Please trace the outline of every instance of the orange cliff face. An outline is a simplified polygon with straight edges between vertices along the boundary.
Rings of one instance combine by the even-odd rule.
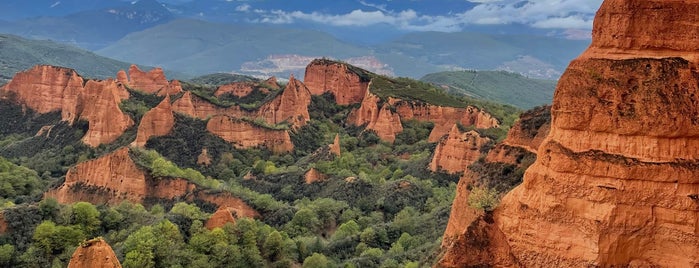
[[[220,228],[224,226],[228,223],[235,224],[236,220],[233,214],[229,208],[222,207],[217,210],[206,222],[205,227],[210,230],[212,230],[216,228]]]
[[[311,102],[311,94],[308,88],[300,81],[291,76],[287,85],[281,94],[271,101],[263,105],[256,113],[256,117],[263,117],[268,124],[278,124],[285,121],[290,123],[295,129],[305,125],[310,119],[308,108]]]
[[[505,257],[492,257],[482,262],[490,265],[579,267],[583,266],[682,267],[695,267],[699,265],[699,156],[699,73],[696,68],[699,31],[699,1],[653,1],[609,0],[604,2],[595,20],[592,46],[569,66],[559,82],[551,109],[552,121],[550,133],[539,148],[537,161],[526,171],[523,183],[505,196],[494,213],[492,223],[483,227],[490,232],[502,235],[507,242],[474,249],[492,253],[498,250],[510,251]],[[460,258],[456,253],[446,255],[442,262],[443,266],[457,266],[467,264],[453,261]]]
[[[403,131],[401,120],[410,120],[412,119],[425,122],[433,122],[435,125],[428,139],[429,142],[438,142],[444,135],[448,134],[454,124],[458,123],[464,126],[473,126],[477,128],[490,128],[499,127],[499,121],[487,113],[474,107],[459,108],[438,106],[415,101],[409,101],[393,98],[389,98],[387,102],[382,101],[379,97],[367,91],[366,95],[358,109],[352,111],[348,118],[348,123],[354,125],[359,126],[366,125],[366,129],[375,131],[382,140],[390,142],[394,142],[397,134]]]
[[[277,153],[291,152],[294,147],[289,134],[287,130],[277,130],[259,126],[241,119],[224,115],[219,115],[211,118],[207,124],[207,130],[212,133],[231,143],[238,148],[265,147],[271,151]]]
[[[340,105],[347,105],[359,103],[364,99],[365,95],[368,90],[369,80],[361,77],[356,73],[351,71],[347,65],[340,63],[327,60],[318,59],[311,62],[306,69],[304,78],[304,82],[313,95],[322,95],[323,93],[330,92],[335,96],[336,103]]]
[[[523,160],[532,154],[536,154],[539,147],[543,141],[548,135],[551,127],[551,114],[550,112],[551,106],[541,106],[525,112],[521,114],[519,119],[511,128],[506,137],[502,142],[497,144],[493,149],[489,151],[485,161],[488,162],[496,162],[517,165],[521,165]]]
[[[366,125],[366,129],[375,131],[380,138],[385,141],[391,142],[395,141],[397,134],[403,131],[403,129],[400,116],[392,112],[387,103],[384,103],[379,110],[379,104],[381,101],[379,97],[367,91],[366,95],[359,108],[352,111],[348,117],[348,123],[358,126]]]
[[[129,98],[129,94],[121,84],[111,79],[103,80],[88,80],[87,82],[72,69],[44,65],[40,65],[26,71],[18,73],[2,90],[2,98],[10,98],[27,107],[40,113],[61,112],[62,120],[72,124],[79,119],[88,121],[89,129],[82,141],[88,145],[95,147],[101,144],[110,143],[114,141],[133,125],[133,121],[119,109],[119,103],[123,100]]]
[[[127,85],[131,88],[150,94],[156,94],[163,96],[170,94],[176,94],[182,91],[182,88],[180,82],[176,80],[169,82],[165,76],[163,70],[160,68],[155,68],[147,72],[144,72],[135,65],[131,65],[128,72],[128,77],[124,71],[117,72],[117,80],[123,84]]]
[[[247,96],[257,89],[258,90],[265,94],[270,94],[270,89],[277,90],[281,89],[277,81],[277,78],[273,76],[266,80],[262,82],[235,82],[228,84],[222,85],[218,87],[214,94],[217,97],[219,97],[226,94],[230,94],[239,98],[242,98]]]
[[[143,117],[138,128],[137,136],[133,144],[134,146],[144,147],[146,143],[151,137],[168,135],[171,132],[175,123],[175,119],[168,94],[161,103],[146,113]]]
[[[452,129],[446,137],[438,143],[432,160],[429,166],[431,171],[442,171],[453,174],[465,171],[468,166],[479,159],[482,153],[481,150],[485,145],[491,142],[490,138],[480,136],[476,131],[470,131],[462,134],[457,125],[453,125]]]
[[[114,252],[109,244],[101,238],[97,238],[86,242],[77,247],[70,260],[67,268],[120,268],[122,267]]]
[[[236,209],[240,217],[259,217],[258,213],[238,198],[226,192],[210,192],[205,189],[201,189],[195,184],[184,179],[174,178],[154,178],[144,170],[137,166],[131,158],[129,149],[125,147],[96,159],[80,163],[69,170],[64,183],[59,187],[48,191],[44,196],[55,198],[58,202],[67,204],[84,201],[96,204],[118,204],[126,200],[136,203],[146,203],[150,200],[157,199],[196,201],[208,202],[218,206],[228,207]]]

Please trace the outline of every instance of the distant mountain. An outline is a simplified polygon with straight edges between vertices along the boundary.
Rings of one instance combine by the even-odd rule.
[[[520,73],[532,77],[552,79],[558,79],[566,65],[589,45],[589,41],[571,40],[530,35],[497,35],[467,32],[446,33],[442,32],[417,32],[408,34],[391,42],[379,46],[374,50],[381,60],[394,67],[396,73],[413,77],[419,77],[427,73],[425,69],[432,69],[430,65],[438,67],[444,70],[452,69],[493,70],[497,69]],[[410,62],[424,63],[424,65],[416,64]]]
[[[91,78],[98,78],[115,77],[116,73],[121,69],[129,69],[130,63],[123,62],[96,55],[95,53],[87,51],[71,46],[57,43],[50,41],[44,41],[30,40],[12,35],[0,34],[0,84],[2,84],[14,76],[15,73],[32,67],[38,64],[46,64],[73,68],[86,77]],[[167,73],[171,76],[178,76],[178,74]]]
[[[49,39],[78,46],[92,50],[104,47],[120,39],[130,33],[143,30],[171,20],[175,17],[161,4],[154,0],[142,0],[131,4],[113,0],[108,2],[113,6],[107,7],[97,6],[101,9],[89,9],[63,16],[51,16],[27,18],[4,24],[0,23],[0,32],[9,33],[35,39]],[[56,3],[64,4],[60,0]]]
[[[220,24],[188,19],[180,19],[139,32],[131,34],[112,45],[97,51],[98,54],[125,61],[137,61],[148,65],[161,66],[174,70],[194,74],[239,71],[245,63],[262,61],[273,55],[300,55],[314,57],[332,56],[341,59],[368,55],[368,49],[344,43],[325,33],[309,30],[290,29],[278,27],[250,25],[234,25]],[[303,62],[303,68],[309,62]]]
[[[0,17],[6,20],[13,20],[44,16],[63,16],[83,11],[99,9],[121,5],[125,2],[121,0],[102,0],[96,1],[74,0],[33,0],[29,1],[25,0],[4,0],[0,2]]]
[[[431,83],[442,87],[450,93],[463,95],[495,102],[509,104],[524,109],[528,109],[537,106],[551,103],[553,95],[557,82],[552,80],[530,79],[519,74],[502,71],[457,71],[455,72],[444,72],[429,74],[420,79],[423,81]]]

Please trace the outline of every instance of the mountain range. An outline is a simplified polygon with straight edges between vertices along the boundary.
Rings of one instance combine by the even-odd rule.
[[[84,48],[104,56],[123,61],[156,66],[197,75],[215,72],[231,72],[262,76],[276,75],[285,77],[290,73],[303,77],[303,67],[313,58],[326,57],[345,61],[384,74],[417,78],[432,72],[469,69],[486,70],[496,69],[516,72],[534,78],[557,79],[566,64],[589,44],[589,29],[557,29],[542,27],[531,21],[513,20],[496,23],[469,22],[474,13],[488,4],[475,1],[440,0],[436,1],[364,1],[346,0],[329,2],[299,1],[291,5],[287,2],[276,0],[237,1],[215,0],[184,1],[180,0],[144,0],[129,2],[119,0],[97,1],[89,4],[74,0],[57,1],[38,0],[29,4],[25,1],[9,0],[0,3],[0,32],[41,40],[51,40]],[[538,3],[525,1],[517,4],[503,3],[502,8],[537,8]],[[556,15],[586,18],[591,15],[582,8],[580,12],[566,11]],[[555,18],[548,15],[541,18]]]

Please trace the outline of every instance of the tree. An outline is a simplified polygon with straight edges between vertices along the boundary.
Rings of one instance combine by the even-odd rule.
[[[96,207],[90,203],[84,202],[79,202],[72,205],[72,224],[75,224],[81,226],[86,234],[91,235],[95,234],[99,227],[101,223],[99,218],[100,214]]]
[[[314,254],[306,258],[303,263],[303,268],[326,268],[330,267],[330,263],[326,256],[322,254],[318,253],[314,253]]]
[[[155,267],[155,255],[154,251],[156,238],[153,232],[153,228],[149,226],[144,226],[133,233],[124,241],[124,252],[126,252],[125,259],[122,265],[127,268],[133,267],[134,268],[151,268]]]
[[[283,253],[284,253],[283,249],[284,245],[284,240],[282,236],[279,232],[275,230],[268,235],[263,245],[262,252],[265,258],[271,262],[274,262],[280,260],[285,257]]]

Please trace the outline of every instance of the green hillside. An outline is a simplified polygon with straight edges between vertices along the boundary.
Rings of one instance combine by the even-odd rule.
[[[525,77],[521,75],[504,71],[456,71],[452,72],[441,72],[426,75],[420,80],[437,85],[445,89],[450,93],[468,96],[475,98],[513,105],[523,109],[528,109],[540,105],[551,103],[557,81],[550,80],[534,79]]]
[[[31,40],[12,35],[0,34],[0,80],[9,80],[15,73],[32,67],[38,64],[47,64],[67,67],[75,69],[84,76],[97,78],[114,77],[120,69],[128,69],[130,64],[100,56],[82,49],[76,47],[60,44],[50,41]]]

